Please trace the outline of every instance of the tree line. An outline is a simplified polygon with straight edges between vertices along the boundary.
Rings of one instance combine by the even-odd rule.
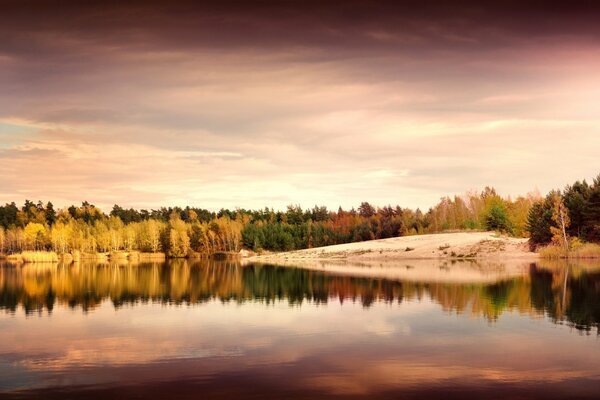
[[[535,247],[552,243],[563,246],[572,246],[582,242],[600,242],[600,174],[591,184],[585,181],[577,181],[561,190],[553,190],[544,198],[534,203],[529,212],[527,220],[527,229],[530,234],[530,243]]]
[[[189,208],[165,208],[149,212],[124,209],[116,205],[108,215],[101,210],[88,202],[83,202],[80,207],[73,206],[56,211],[51,202],[47,203],[26,201],[20,209],[14,202],[0,207],[0,253],[15,253],[27,250],[41,251],[52,250],[60,254],[76,251],[87,253],[129,251],[154,252],[163,252],[172,257],[185,257],[194,252],[205,254],[210,254],[221,251],[228,252],[239,251],[241,240],[240,233],[246,219],[243,214],[213,213],[206,210]]]
[[[337,212],[328,212],[324,206],[303,211],[299,206],[289,206],[285,214],[280,215],[265,213],[258,218],[254,215],[241,233],[244,247],[256,250],[261,249],[284,251],[377,239],[382,239],[400,236],[460,230],[494,230],[521,237],[527,237],[526,225],[529,209],[541,196],[533,194],[515,199],[503,198],[492,188],[487,188],[480,193],[468,193],[464,196],[444,197],[440,202],[425,213],[418,209],[414,210],[397,206],[386,206],[377,208],[364,201],[358,208],[347,211],[339,208]]]
[[[138,210],[115,205],[108,214],[88,202],[56,210],[51,202],[34,202],[27,200],[20,208],[13,202],[0,207],[0,253],[15,253],[27,250],[52,250],[60,254],[76,251],[87,253],[124,251],[163,252],[172,257],[183,257],[194,253],[237,252],[243,247],[257,251],[261,250],[282,251],[401,236],[457,230],[496,230],[519,236],[527,236],[527,218],[530,208],[540,200],[541,196],[533,194],[515,199],[500,197],[493,188],[486,188],[480,193],[468,193],[463,196],[445,197],[427,212],[394,206],[376,207],[367,202],[361,203],[356,209],[332,211],[323,206],[304,209],[297,205],[290,205],[284,212],[266,208],[261,210],[225,209],[215,212],[200,208],[165,207],[155,210]]]

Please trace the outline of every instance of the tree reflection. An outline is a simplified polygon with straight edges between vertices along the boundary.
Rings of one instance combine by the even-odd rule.
[[[529,272],[523,276],[490,284],[459,284],[403,281],[332,275],[317,271],[271,265],[255,265],[243,266],[235,262],[215,261],[189,262],[185,260],[175,260],[167,263],[80,265],[49,265],[1,266],[0,271],[0,308],[13,313],[21,308],[27,313],[51,313],[56,304],[73,308],[80,307],[85,313],[109,298],[115,307],[149,302],[177,305],[184,304],[198,304],[213,300],[240,303],[250,301],[269,303],[285,301],[292,305],[299,305],[305,302],[323,304],[333,301],[343,303],[347,301],[359,302],[366,308],[375,302],[398,303],[429,298],[439,304],[446,312],[467,313],[495,322],[504,312],[514,311],[537,318],[546,316],[556,323],[566,323],[583,332],[598,330],[600,318],[600,273],[598,269],[577,265],[531,265]]]

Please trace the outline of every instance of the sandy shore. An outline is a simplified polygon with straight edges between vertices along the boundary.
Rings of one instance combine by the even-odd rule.
[[[489,283],[526,273],[532,263],[538,259],[538,254],[529,251],[527,240],[498,235],[494,232],[460,232],[452,233],[411,236],[353,243],[257,256],[248,258],[243,262],[271,264],[323,271],[335,274],[363,277],[429,282],[452,283]]]
[[[533,260],[538,259],[538,254],[529,251],[527,239],[503,236],[493,232],[458,232],[456,233],[447,233],[409,236],[336,245],[288,252],[276,253],[252,257],[249,261],[271,262],[311,260],[341,260],[358,262],[371,261],[415,260],[432,259],[439,260],[450,259],[470,259],[503,260],[510,259]]]

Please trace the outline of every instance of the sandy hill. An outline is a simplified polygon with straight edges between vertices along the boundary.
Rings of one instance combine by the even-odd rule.
[[[504,236],[494,232],[459,232],[408,236],[336,245],[288,252],[276,253],[252,257],[250,261],[273,262],[287,260],[325,260],[370,261],[401,260],[434,259],[533,259],[537,258],[537,254],[529,251],[527,243],[528,239]]]

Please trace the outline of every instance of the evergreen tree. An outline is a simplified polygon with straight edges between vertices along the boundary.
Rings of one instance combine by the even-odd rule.
[[[593,241],[600,241],[600,175],[594,179],[594,182],[590,190],[589,198],[586,209],[584,213],[585,219],[585,227],[588,240]]]
[[[568,235],[575,237],[586,237],[586,231],[587,219],[586,214],[589,204],[591,189],[585,180],[582,182],[577,181],[571,186],[567,186],[563,194],[563,200],[566,207],[568,209],[568,213],[571,224],[568,230]]]
[[[550,242],[552,238],[551,226],[553,226],[552,215],[553,214],[551,205],[549,203],[548,199],[537,202],[532,206],[528,215],[527,224],[527,229],[530,234],[530,244],[534,247],[541,244],[546,244]]]

